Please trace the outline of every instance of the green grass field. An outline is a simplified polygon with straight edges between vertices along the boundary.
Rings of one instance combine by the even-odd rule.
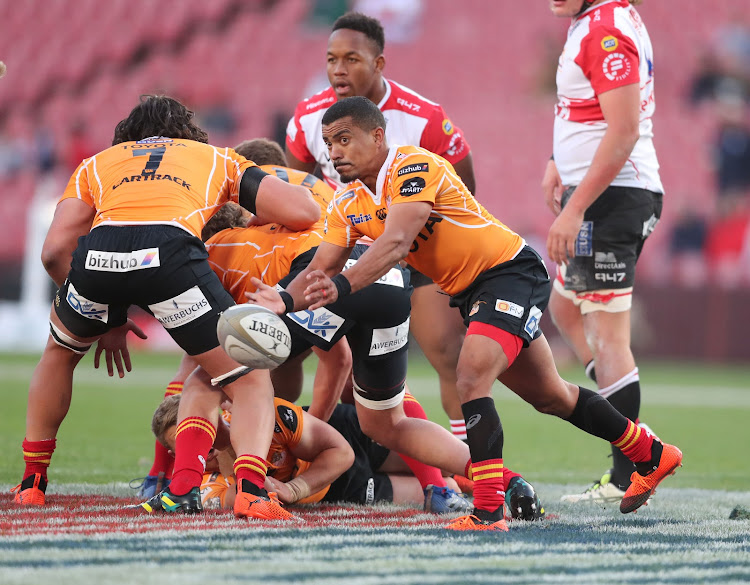
[[[6,490],[17,483],[23,470],[20,446],[24,430],[26,389],[37,356],[0,356],[2,395],[0,440],[0,585],[13,585],[52,581],[58,584],[222,583],[359,585],[544,583],[597,584],[750,583],[750,519],[729,520],[730,511],[738,505],[750,510],[750,470],[745,453],[750,442],[750,367],[709,366],[698,364],[640,364],[644,390],[642,417],[664,439],[676,443],[685,451],[684,467],[663,485],[647,507],[625,517],[613,506],[561,504],[562,493],[581,490],[607,468],[609,447],[556,419],[539,414],[498,384],[495,393],[506,435],[505,461],[535,484],[549,515],[542,523],[512,522],[509,533],[452,533],[442,529],[443,519],[392,506],[301,511],[309,522],[304,527],[272,526],[235,520],[231,513],[208,512],[199,517],[148,516],[122,510],[123,504],[137,502],[126,482],[148,472],[153,445],[148,422],[179,360],[175,355],[134,355],[134,371],[121,381],[92,369],[90,356],[78,369],[72,407],[60,433],[50,473],[50,505],[36,511],[17,508]],[[435,373],[421,360],[412,360],[408,383],[434,421],[448,423],[440,407]],[[579,371],[563,372],[572,381],[582,381]]]
[[[643,392],[641,416],[663,439],[678,444],[685,454],[685,465],[670,485],[677,487],[748,490],[750,486],[750,468],[745,451],[750,442],[750,367],[695,364],[640,364]],[[104,371],[93,370],[91,355],[87,357],[77,370],[72,406],[61,430],[49,477],[53,483],[79,482],[96,483],[121,482],[146,474],[150,466],[153,442],[149,429],[151,416],[177,366],[178,356],[171,354],[134,354],[134,370],[123,379],[109,379]],[[560,420],[539,414],[498,383],[494,392],[505,430],[505,461],[534,482],[584,485],[599,476],[608,467],[608,447]],[[0,484],[15,484],[23,471],[20,444],[23,437],[27,386],[38,356],[0,355],[2,378],[2,424],[0,428],[0,447],[4,455],[0,461]],[[411,360],[408,382],[431,419],[447,426],[447,419],[440,406],[436,374],[422,359]],[[562,372],[568,379],[586,384],[577,369]],[[308,373],[315,367],[312,359],[307,361]]]

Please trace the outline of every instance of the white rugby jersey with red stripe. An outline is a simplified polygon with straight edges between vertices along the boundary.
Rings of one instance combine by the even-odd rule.
[[[564,186],[578,185],[588,169],[607,127],[600,105],[598,96],[606,91],[637,82],[640,88],[640,136],[628,160],[612,184],[617,186],[636,187],[662,193],[663,188],[658,171],[659,167],[653,143],[653,129],[652,118],[655,109],[653,67],[653,50],[648,33],[637,11],[625,0],[608,0],[590,8],[573,20],[558,66],[557,77],[558,102],[555,107],[554,144],[554,158]]]
[[[378,105],[386,120],[386,136],[388,144],[419,146],[441,156],[453,164],[463,159],[471,149],[461,130],[454,125],[440,105],[395,82],[385,79],[386,93]],[[287,127],[286,147],[299,160],[305,162],[317,162],[320,166],[324,176],[332,187],[337,188],[344,186],[329,158],[327,148],[322,138],[322,118],[326,111],[337,99],[334,89],[330,87],[299,103]]]

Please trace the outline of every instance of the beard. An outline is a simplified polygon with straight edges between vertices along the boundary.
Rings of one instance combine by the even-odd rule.
[[[346,171],[342,172],[336,169],[340,176],[341,181],[344,183],[349,183],[359,178],[355,171],[350,168]]]

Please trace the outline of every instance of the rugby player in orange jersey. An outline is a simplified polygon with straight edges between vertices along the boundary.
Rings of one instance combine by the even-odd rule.
[[[387,137],[390,143],[420,146],[443,157],[453,164],[457,174],[472,193],[476,193],[472,152],[465,135],[439,104],[398,83],[385,77],[385,35],[381,23],[376,19],[360,13],[346,13],[333,24],[326,51],[326,69],[330,87],[300,102],[287,128],[286,152],[290,167],[312,173],[317,164],[328,183],[338,188],[344,184],[332,164],[320,135],[320,121],[327,108],[338,100],[353,96],[364,96],[379,106],[388,120]],[[466,440],[465,425],[456,389],[456,367],[465,330],[459,311],[449,307],[448,298],[433,281],[410,266],[411,282],[413,287],[410,331],[438,375],[442,405],[449,418],[452,432],[460,439]]]
[[[259,292],[248,294],[249,300],[281,313],[305,307],[314,308],[327,305],[371,283],[404,258],[450,293],[452,304],[459,307],[468,326],[458,365],[458,386],[470,446],[475,512],[448,525],[452,530],[507,530],[503,517],[504,494],[501,423],[492,398],[492,384],[497,379],[541,412],[558,416],[590,434],[603,438],[621,449],[637,465],[633,483],[624,496],[621,511],[626,514],[644,505],[658,484],[681,464],[682,454],[676,447],[663,443],[625,417],[599,394],[562,380],[538,324],[550,294],[549,276],[540,257],[521,237],[491,215],[477,202],[445,159],[416,146],[388,146],[384,135],[385,120],[380,110],[367,98],[351,97],[333,104],[322,119],[323,138],[338,172],[349,185],[337,193],[327,212],[325,238],[311,262],[281,294],[256,279]],[[432,429],[404,416],[401,401],[404,390],[388,393],[365,392],[354,385],[360,423],[365,433],[384,446],[457,474],[465,463],[458,453],[433,450]],[[364,234],[376,241],[354,266],[340,273],[356,239]]]
[[[186,381],[177,436],[175,471],[169,493],[162,492],[162,500],[169,511],[200,512],[199,487],[206,458],[214,438],[221,392],[195,395],[194,389],[210,387],[210,379],[240,366],[220,348],[215,328],[220,312],[235,303],[208,266],[206,250],[198,235],[206,222],[226,201],[236,201],[266,222],[277,221],[298,230],[319,221],[320,210],[306,189],[278,180],[229,149],[209,146],[206,133],[193,123],[193,113],[176,100],[165,96],[143,96],[137,106],[115,128],[113,146],[83,161],[72,176],[56,211],[41,254],[46,270],[59,287],[50,313],[50,336],[30,384],[23,455],[27,466],[14,500],[21,505],[45,505],[46,476],[58,431],[71,403],[73,371],[90,346],[99,339],[95,362],[104,350],[111,376],[113,359],[121,376],[131,367],[125,339],[128,330],[144,336],[127,318],[128,307],[135,303],[156,317],[179,345],[200,365]],[[234,398],[235,416],[245,421],[232,436],[243,481],[256,487],[245,498],[241,515],[276,515],[280,509],[264,492],[265,458],[273,431],[273,391],[268,372],[259,369],[223,389]]]

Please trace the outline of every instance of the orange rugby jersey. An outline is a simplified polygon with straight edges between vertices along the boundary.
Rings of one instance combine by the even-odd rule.
[[[300,255],[321,243],[323,235],[322,230],[309,229],[302,232],[295,232],[272,228],[275,223],[263,226],[256,226],[221,230],[205,243],[211,267],[219,277],[223,286],[239,304],[247,302],[244,292],[253,292],[257,289],[250,282],[250,278],[255,276],[271,287],[289,273],[292,261]]]
[[[310,467],[310,463],[295,457],[290,451],[298,445],[301,439],[303,430],[303,408],[278,398],[274,398],[275,416],[275,424],[273,436],[267,459],[268,463],[268,475],[279,481],[287,482],[303,472]],[[328,492],[330,484],[318,492],[299,501],[299,503],[312,503],[320,501]]]
[[[268,174],[272,174],[282,180],[294,185],[299,185],[307,188],[311,193],[313,198],[320,207],[321,211],[321,216],[320,225],[315,224],[312,228],[323,227],[323,220],[328,206],[334,194],[334,190],[324,181],[311,174],[301,171],[289,168],[272,165],[263,165],[259,167]]]
[[[104,225],[164,224],[180,227],[198,237],[207,220],[227,201],[237,202],[241,176],[246,169],[256,165],[229,148],[220,148],[190,140],[155,137],[135,142],[125,142],[109,148],[83,161],[72,176],[61,199],[78,198],[97,210],[92,227]]]
[[[449,162],[437,155],[417,146],[393,146],[390,150],[387,158],[378,175],[375,195],[358,179],[337,192],[328,209],[325,232],[325,241],[347,248],[352,247],[361,235],[375,239],[383,234],[388,210],[393,205],[415,201],[428,202],[433,206],[429,218],[414,240],[406,259],[409,264],[432,279],[448,294],[455,295],[468,287],[481,272],[513,258],[525,244],[523,239],[494,217],[477,201],[464,185]]]

